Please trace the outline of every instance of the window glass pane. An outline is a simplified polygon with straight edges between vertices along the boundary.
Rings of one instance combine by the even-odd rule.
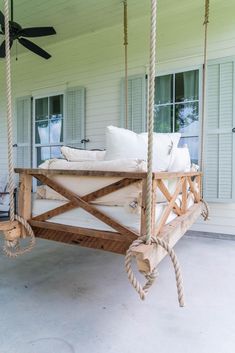
[[[61,150],[61,146],[53,146],[52,148],[51,146],[51,151],[50,158],[62,158]]]
[[[38,166],[45,161],[49,159],[50,159],[50,147],[38,147],[36,148],[37,152],[36,151],[37,155],[37,166]]]
[[[59,96],[54,96],[49,98],[50,100],[50,116],[61,115],[63,114],[63,95],[57,95]]]
[[[166,75],[164,76],[160,76],[156,78],[155,79],[156,90],[155,91],[155,104],[161,104],[172,103],[173,101],[173,75]]]
[[[35,108],[35,119],[38,120],[44,120],[48,119],[48,98],[39,98],[41,99],[36,99]]]
[[[172,131],[172,127],[173,107],[172,105],[168,105],[166,106],[155,106],[154,128],[154,131],[157,132],[163,133],[167,133]]]
[[[199,133],[199,123],[198,106],[198,102],[194,103],[176,104],[175,107],[175,131],[191,135],[198,135]]]
[[[53,116],[52,116],[50,120],[50,143],[58,143],[63,141],[63,124],[62,115],[57,115]]]
[[[38,144],[48,144],[49,142],[49,127],[48,120],[44,121],[42,121],[36,122],[35,127],[35,143]]]
[[[198,94],[198,88],[199,74],[198,70],[193,70],[195,71],[191,71],[180,73],[175,74],[175,101],[178,102],[185,102],[199,99]]]
[[[198,160],[199,144],[199,138],[197,137],[183,137],[180,139],[179,146],[180,147],[184,147],[182,146],[187,145],[189,149],[191,159],[192,163],[198,164]]]

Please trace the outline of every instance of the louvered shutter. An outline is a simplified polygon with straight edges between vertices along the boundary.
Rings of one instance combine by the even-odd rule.
[[[137,132],[135,133],[140,133],[146,130],[146,75],[139,75],[137,76],[130,76],[128,80],[128,129]],[[126,80],[122,79],[121,84],[121,127],[125,127],[126,124],[125,119],[125,81]]]
[[[16,164],[18,167],[27,168],[31,167],[31,153],[32,149],[31,144],[31,132],[32,128],[31,109],[32,105],[30,95],[25,97],[21,97],[17,99],[16,104],[16,132],[15,132],[17,143]]]
[[[67,89],[66,94],[66,105],[65,128],[65,144],[72,147],[83,148],[85,147],[81,142],[85,137],[85,88],[81,87],[71,88]]]
[[[234,148],[235,144],[235,136],[232,132],[233,127],[235,127],[234,101],[235,97],[234,92],[234,61],[224,61],[219,63],[212,63],[208,65],[207,104],[207,110],[205,136],[205,160],[204,183],[204,196],[209,201],[215,201],[228,202],[234,200],[234,186],[233,188],[235,173],[234,175],[235,152]]]

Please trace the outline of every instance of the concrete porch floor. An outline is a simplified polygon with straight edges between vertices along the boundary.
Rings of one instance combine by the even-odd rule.
[[[1,314],[0,333],[0,353],[7,353],[156,353],[235,353],[235,242],[230,240],[220,240],[185,236],[177,245],[176,249],[183,271],[187,307],[178,308],[173,272],[169,259],[165,259],[159,267],[160,277],[145,302],[141,302],[129,283],[123,268],[124,257],[118,255],[38,240],[37,247],[32,253],[16,260],[10,260],[1,255],[0,260],[0,310]]]

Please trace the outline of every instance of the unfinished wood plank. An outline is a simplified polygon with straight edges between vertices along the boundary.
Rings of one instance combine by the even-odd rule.
[[[181,208],[182,214],[185,214],[187,210],[187,178],[185,177],[183,178],[182,187],[182,204]]]
[[[201,200],[202,196],[202,186],[201,188],[202,177],[203,176],[199,175],[195,177],[195,180],[198,186],[198,190],[200,197]]]
[[[96,200],[98,198],[102,197],[119,190],[123,188],[138,182],[142,179],[136,179],[125,178],[106,186],[87,195],[82,197],[83,200],[87,202],[91,202]]]
[[[53,209],[46,212],[42,214],[40,214],[32,218],[32,220],[43,221],[45,221],[51,218],[59,215],[64,213],[77,207],[73,202],[69,202],[65,204]]]
[[[155,234],[155,230],[156,216],[156,200],[157,184],[157,180],[154,179],[152,182],[152,196],[151,215],[151,234]]]
[[[113,177],[130,178],[137,179],[141,179],[146,178],[146,172],[128,172],[106,171],[99,171],[77,170],[71,170],[53,169],[49,169],[29,168],[15,168],[15,172],[18,173],[32,175],[38,175],[36,174],[49,176],[52,175],[66,175],[87,176],[96,176]]]
[[[203,175],[202,174],[201,172],[155,172],[157,173],[153,173],[154,178],[157,179],[167,179],[174,178],[187,177],[191,176],[191,177],[199,175]]]
[[[141,208],[141,222],[140,233],[142,237],[146,236],[146,201],[147,183],[147,179],[144,179],[142,182],[142,191]]]
[[[194,184],[191,178],[192,177],[188,177],[188,181],[190,186],[190,189],[194,195],[195,199],[195,202],[198,202],[196,203],[200,202],[201,196],[200,198],[200,193],[196,191],[195,185]]]
[[[20,176],[19,184],[18,203],[18,214],[22,217],[27,220],[31,218],[31,201],[32,181],[32,175],[22,174]]]
[[[161,230],[163,226],[164,226],[169,216],[169,215],[172,210],[175,203],[175,201],[181,190],[182,184],[182,179],[181,177],[177,184],[175,191],[166,209],[160,219],[156,228],[155,235],[157,236]]]
[[[118,241],[123,241],[127,240],[132,241],[137,238],[135,237],[137,236],[127,234],[125,237],[120,233],[110,231],[98,230],[90,228],[86,228],[75,226],[66,225],[58,223],[50,222],[45,222],[33,220],[29,221],[32,227],[35,227],[43,229],[48,229],[56,231],[82,235],[93,237]]]
[[[157,180],[158,186],[160,190],[166,198],[168,202],[170,202],[172,198],[172,196],[167,188],[164,183],[163,180]],[[179,215],[183,214],[182,213],[180,207],[175,203],[174,202],[174,207],[173,205],[175,212]]]
[[[172,248],[177,242],[186,232],[188,230],[201,214],[202,206],[201,202],[196,204],[189,208],[185,214],[178,217],[168,224],[163,227],[159,233],[159,237],[167,244]],[[151,272],[160,262],[168,253],[160,246],[153,245],[147,245],[141,244],[133,250],[133,256],[136,256],[137,264],[139,270],[146,272]]]
[[[33,227],[34,232],[36,237],[48,240],[79,246],[107,251],[119,254],[125,254],[130,245],[132,241],[116,241],[112,239],[105,239],[88,236],[72,233],[67,233],[62,231]]]

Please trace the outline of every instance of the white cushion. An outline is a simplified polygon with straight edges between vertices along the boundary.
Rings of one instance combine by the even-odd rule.
[[[187,146],[180,148],[176,148],[176,149],[174,153],[174,158],[173,158],[168,170],[170,172],[189,172],[191,168],[191,163],[190,154]]]
[[[99,161],[104,160],[105,155],[106,151],[96,151],[82,150],[71,148],[66,146],[62,146],[61,151],[64,157],[69,161],[76,161],[101,160]]]
[[[105,171],[109,171],[132,172],[142,172],[146,171],[146,162],[140,159],[131,159],[133,160],[123,158],[118,160],[90,161],[70,162],[66,160],[62,159],[54,159],[48,160],[39,166],[39,168],[44,169],[58,169],[70,170]]]
[[[136,134],[132,131],[125,129],[112,126],[108,126],[106,130],[106,150],[105,160],[113,160],[125,158],[129,158],[131,159],[136,158],[141,159],[147,161],[147,151],[148,137],[147,133]],[[172,133],[166,134],[158,133],[154,133],[153,142],[153,171],[167,171],[171,162],[174,157],[174,153],[179,141],[181,134],[179,133]]]

